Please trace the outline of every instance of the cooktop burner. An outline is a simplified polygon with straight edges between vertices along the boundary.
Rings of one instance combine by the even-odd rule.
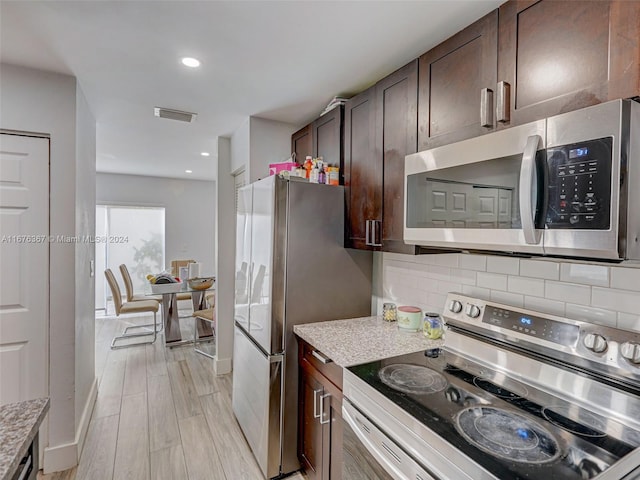
[[[552,462],[560,456],[560,449],[552,434],[536,422],[516,413],[491,407],[471,407],[457,413],[456,427],[467,440],[478,448],[491,454],[512,461],[530,464],[542,464]]]
[[[381,381],[388,386],[394,389],[405,393],[414,394],[428,394],[438,392],[446,388],[447,382],[443,375],[435,371],[423,366],[408,364],[394,364],[382,368],[378,373]]]
[[[568,406],[559,406],[544,407],[541,411],[543,417],[552,423],[572,433],[587,437],[605,437],[607,433],[602,433],[606,428],[605,422],[598,417],[586,411],[580,410],[576,415],[571,413],[573,409]],[[570,417],[577,415],[580,423],[571,419]]]

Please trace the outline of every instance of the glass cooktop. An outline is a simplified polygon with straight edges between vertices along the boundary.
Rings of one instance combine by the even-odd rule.
[[[348,369],[385,397],[399,406],[498,478],[519,479],[557,479],[568,480],[593,478],[639,446],[640,438],[636,432],[611,420],[588,411],[566,399],[559,398],[509,376],[475,363],[442,349],[434,349],[352,367]]]

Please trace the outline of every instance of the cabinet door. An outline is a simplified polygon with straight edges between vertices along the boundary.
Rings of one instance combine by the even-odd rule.
[[[515,0],[503,4],[500,9],[498,80],[510,84],[510,119],[504,126],[515,125],[588,106],[616,98],[640,95],[640,1],[562,1],[552,0],[529,1]]]
[[[291,151],[296,154],[295,157],[296,162],[301,165],[304,163],[306,156],[313,156],[312,128],[312,124],[309,124],[292,134],[291,143]]]
[[[490,96],[483,101],[482,90],[486,88],[495,90],[497,74],[497,42],[498,14],[497,10],[492,12],[423,55],[419,59],[418,149],[423,150],[435,146],[480,135],[493,129],[493,119],[489,118],[490,127],[481,126],[481,108],[485,109],[491,118],[494,108]]]
[[[342,422],[342,395],[339,391],[331,396],[330,402],[328,407],[328,411],[330,422],[327,427],[328,432],[327,435],[329,439],[328,455],[329,459],[329,470],[328,480],[341,480],[342,476],[343,431]]]
[[[403,240],[404,214],[404,171],[405,155],[417,152],[417,111],[418,95],[417,84],[418,66],[415,60],[382,80],[376,86],[376,158],[382,158],[383,166],[383,197],[382,251],[415,254],[417,246],[406,245]]]
[[[309,480],[322,480],[323,464],[323,427],[316,416],[319,415],[319,397],[325,393],[322,384],[305,371],[301,369],[300,385],[301,409],[299,425],[299,455],[305,471],[306,475]]]
[[[375,152],[375,125],[376,119],[374,102],[375,86],[348,100],[345,109],[345,165],[344,180],[346,199],[346,237],[345,246],[360,249],[374,249],[366,235],[370,230],[372,221],[382,222],[382,164],[381,157]]]
[[[342,173],[344,168],[343,161],[343,124],[344,110],[342,105],[333,109],[313,122],[312,127],[313,153],[313,157],[323,157],[323,161],[328,164],[334,166],[339,166]]]

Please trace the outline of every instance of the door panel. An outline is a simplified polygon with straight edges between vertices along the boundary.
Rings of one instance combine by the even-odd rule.
[[[251,223],[251,291],[249,305],[249,334],[258,342],[265,352],[273,353],[271,342],[272,290],[272,277],[274,230],[275,217],[274,212],[274,183],[275,177],[262,180],[253,184],[253,205]]]
[[[261,470],[269,478],[277,474],[280,464],[280,445],[279,441],[280,433],[280,397],[282,373],[282,365],[281,358],[266,356],[251,341],[243,331],[236,326],[234,338],[234,358],[232,397],[232,405],[233,411]]]
[[[234,311],[234,317],[235,321],[248,331],[249,327],[249,300],[251,293],[251,240],[252,230],[251,215],[253,196],[253,186],[247,186],[238,190],[237,195],[236,236],[235,288]]]
[[[0,371],[0,405],[49,395],[47,384],[49,268],[49,139],[2,134],[0,148],[0,249]]]

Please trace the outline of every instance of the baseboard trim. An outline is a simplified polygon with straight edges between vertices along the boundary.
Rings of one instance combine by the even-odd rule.
[[[222,375],[227,374],[231,372],[232,360],[231,358],[227,358],[221,359],[216,357],[214,361],[214,370],[217,375]]]
[[[76,431],[74,442],[52,447],[47,447],[44,449],[43,472],[47,474],[55,472],[62,471],[72,468],[77,465],[83,448],[94,406],[96,401],[98,390],[98,380],[96,376],[93,382]]]

